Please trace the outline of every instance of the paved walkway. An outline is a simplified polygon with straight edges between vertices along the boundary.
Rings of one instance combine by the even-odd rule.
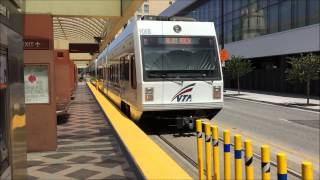
[[[137,179],[122,151],[118,143],[113,130],[109,123],[105,121],[105,118],[97,103],[86,85],[80,84],[75,94],[75,99],[72,103],[69,110],[70,116],[66,123],[58,126],[58,146],[57,151],[41,153],[28,153],[28,171],[29,179],[115,179]]]
[[[235,90],[231,90],[227,89],[226,92],[224,92],[226,96],[244,99],[257,101],[275,104],[305,109],[310,110],[319,111],[320,109],[320,100],[318,99],[313,99],[315,98],[310,99],[310,104],[312,105],[308,106],[306,104],[306,98],[302,96],[277,93],[268,92],[262,93],[264,92],[246,91],[241,91],[239,96],[237,91]]]

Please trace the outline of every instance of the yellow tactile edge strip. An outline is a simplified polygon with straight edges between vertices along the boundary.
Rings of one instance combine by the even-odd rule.
[[[103,94],[96,89],[91,83],[87,83],[90,89],[118,135],[120,139],[123,143],[129,154],[135,162],[138,168],[146,179],[185,179],[192,179],[179,165],[154,142],[140,129],[130,120],[125,116],[121,113],[118,110],[111,102],[105,98]]]

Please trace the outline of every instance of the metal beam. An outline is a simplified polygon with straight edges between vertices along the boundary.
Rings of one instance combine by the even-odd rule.
[[[104,31],[108,33],[103,40],[100,47],[101,52],[108,44],[108,43],[112,41],[112,40],[119,31],[128,21],[129,18],[133,16],[137,9],[143,4],[144,0],[122,0],[123,2],[123,7],[122,13],[123,11],[122,17],[118,20],[114,21],[110,19],[109,23],[112,24],[112,28],[110,32],[107,31],[107,25],[106,28]]]
[[[104,17],[121,16],[121,0],[25,0],[25,10],[26,14],[50,14],[54,16],[79,16],[86,17],[84,16],[93,17]]]
[[[68,21],[60,21],[61,23],[61,27],[64,28],[65,26],[74,27],[75,31],[78,30],[80,31],[81,30],[86,32],[86,34],[89,34],[93,36],[94,38],[94,36],[98,36],[100,33],[91,29],[90,27],[87,27],[83,24],[79,24],[78,22],[78,24],[74,22]],[[54,26],[56,25],[54,22]]]

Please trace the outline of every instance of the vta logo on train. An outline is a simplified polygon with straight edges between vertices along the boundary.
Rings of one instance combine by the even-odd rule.
[[[171,102],[175,100],[176,98],[177,102],[191,102],[192,100],[192,95],[190,94],[192,91],[195,85],[195,83],[191,84],[183,88],[173,97]]]

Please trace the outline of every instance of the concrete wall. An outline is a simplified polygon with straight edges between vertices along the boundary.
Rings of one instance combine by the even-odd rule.
[[[280,55],[292,54],[297,53],[317,51],[320,51],[319,43],[320,35],[320,24],[316,24],[286,31],[270,34],[250,39],[235,42],[226,44],[225,47],[231,55],[243,56],[247,58],[262,57]]]

